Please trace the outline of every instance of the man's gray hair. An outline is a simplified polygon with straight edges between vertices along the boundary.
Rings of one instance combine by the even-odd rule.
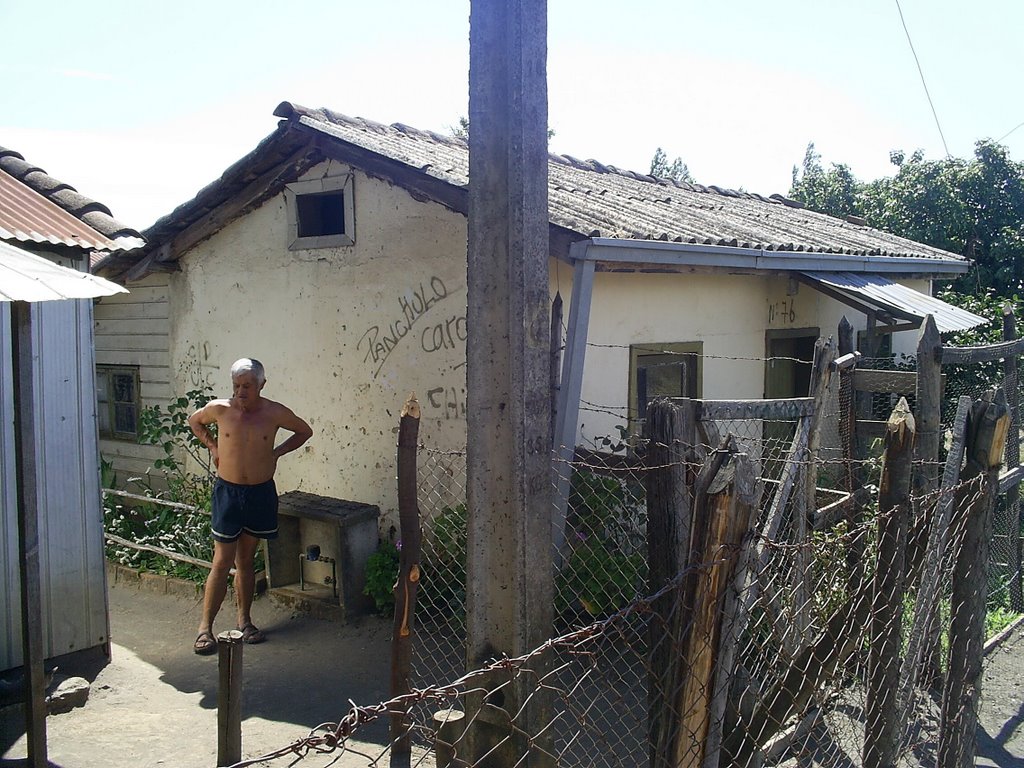
[[[234,378],[239,375],[245,373],[252,373],[261,385],[266,381],[264,365],[259,361],[252,358],[241,358],[233,363],[231,370],[231,377]]]

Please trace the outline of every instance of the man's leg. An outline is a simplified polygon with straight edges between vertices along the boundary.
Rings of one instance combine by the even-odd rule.
[[[233,563],[238,546],[238,542],[222,542],[214,540],[213,564],[205,584],[202,616],[198,629],[199,634],[208,633],[213,637],[213,623],[226,594],[228,577]]]
[[[238,621],[238,628],[243,629],[248,625],[252,625],[251,614],[251,608],[254,597],[255,584],[254,560],[256,551],[261,540],[244,532],[240,536],[235,554],[234,563],[235,570],[234,583],[237,601]]]

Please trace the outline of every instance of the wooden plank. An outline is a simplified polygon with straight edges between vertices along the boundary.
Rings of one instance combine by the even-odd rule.
[[[140,304],[167,303],[169,296],[169,290],[164,277],[164,285],[144,285],[136,283],[129,286],[129,294],[117,294],[107,297],[103,297],[98,300],[98,306],[111,306]]]
[[[165,301],[137,302],[114,304],[95,304],[94,309],[94,318],[101,321],[117,319],[161,319],[168,320],[170,316],[169,303]]]
[[[999,495],[1007,494],[1010,488],[1018,488],[1021,482],[1024,481],[1024,466],[1016,466],[999,476]]]
[[[790,421],[811,415],[814,408],[813,398],[805,397],[770,400],[737,400],[733,401],[711,400],[701,400],[698,416],[702,420],[747,420],[756,419]]]
[[[98,340],[102,337],[114,337],[130,335],[137,335],[146,336],[157,335],[168,336],[170,329],[170,322],[165,318],[161,319],[147,318],[132,318],[100,319],[96,318],[94,322],[94,335]]]
[[[1012,356],[1019,356],[1024,353],[1024,339],[1014,339],[990,345],[969,347],[941,347],[941,363],[945,365],[952,364],[963,365],[1002,360]]]
[[[856,391],[878,393],[912,394],[916,391],[917,381],[917,373],[910,371],[900,371],[857,368],[853,374],[853,386]]]
[[[161,352],[165,353],[169,351],[169,338],[168,334],[134,335],[121,334],[123,335],[106,335],[99,338],[96,342],[101,342],[106,350],[153,352]]]
[[[141,368],[145,367],[169,369],[170,356],[168,352],[112,349],[106,349],[96,348],[96,363],[104,365],[127,366],[137,365]]]
[[[793,580],[793,592],[794,610],[792,626],[795,630],[792,648],[796,649],[806,641],[814,621],[813,551],[810,546],[811,534],[811,517],[816,506],[817,465],[824,403],[832,373],[832,362],[838,353],[834,338],[818,338],[815,346],[809,384],[809,393],[814,402],[813,412],[809,418],[808,449],[801,475],[803,486],[795,498],[793,517],[795,525],[795,541],[799,546],[795,549]]]

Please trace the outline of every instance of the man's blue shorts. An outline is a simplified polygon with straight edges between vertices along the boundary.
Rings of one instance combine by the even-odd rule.
[[[257,485],[240,485],[217,478],[212,493],[212,532],[215,540],[226,543],[235,542],[243,532],[258,538],[272,539],[278,536],[278,497],[274,481],[270,480]]]

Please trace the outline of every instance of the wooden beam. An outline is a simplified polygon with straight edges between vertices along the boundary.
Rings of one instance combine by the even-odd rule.
[[[814,407],[814,399],[809,397],[768,400],[739,400],[731,401],[701,400],[698,415],[701,420],[747,420],[754,419],[777,420],[794,420],[812,415]]]
[[[858,369],[853,372],[853,388],[858,392],[885,393],[891,393],[907,395],[915,393],[917,385],[917,372],[870,369]]]
[[[1015,339],[989,345],[969,347],[941,347],[941,361],[943,365],[952,364],[964,365],[1001,360],[1014,356],[1019,356],[1024,353],[1024,339]]]
[[[304,172],[324,160],[322,152],[310,150],[308,146],[302,145],[290,155],[259,175],[244,188],[216,206],[188,226],[157,251],[156,260],[164,262],[175,261],[192,248],[212,236],[233,220],[247,213],[283,189],[286,183],[296,179]]]
[[[26,697],[25,718],[28,764],[31,768],[46,768],[49,764],[47,757],[45,684],[44,668],[45,650],[41,598],[39,518],[39,498],[37,486],[37,455],[35,439],[35,390],[34,359],[37,355],[33,329],[32,304],[15,300],[11,306],[12,373],[14,410],[14,438],[21,618],[22,622],[22,664],[25,671]]]

